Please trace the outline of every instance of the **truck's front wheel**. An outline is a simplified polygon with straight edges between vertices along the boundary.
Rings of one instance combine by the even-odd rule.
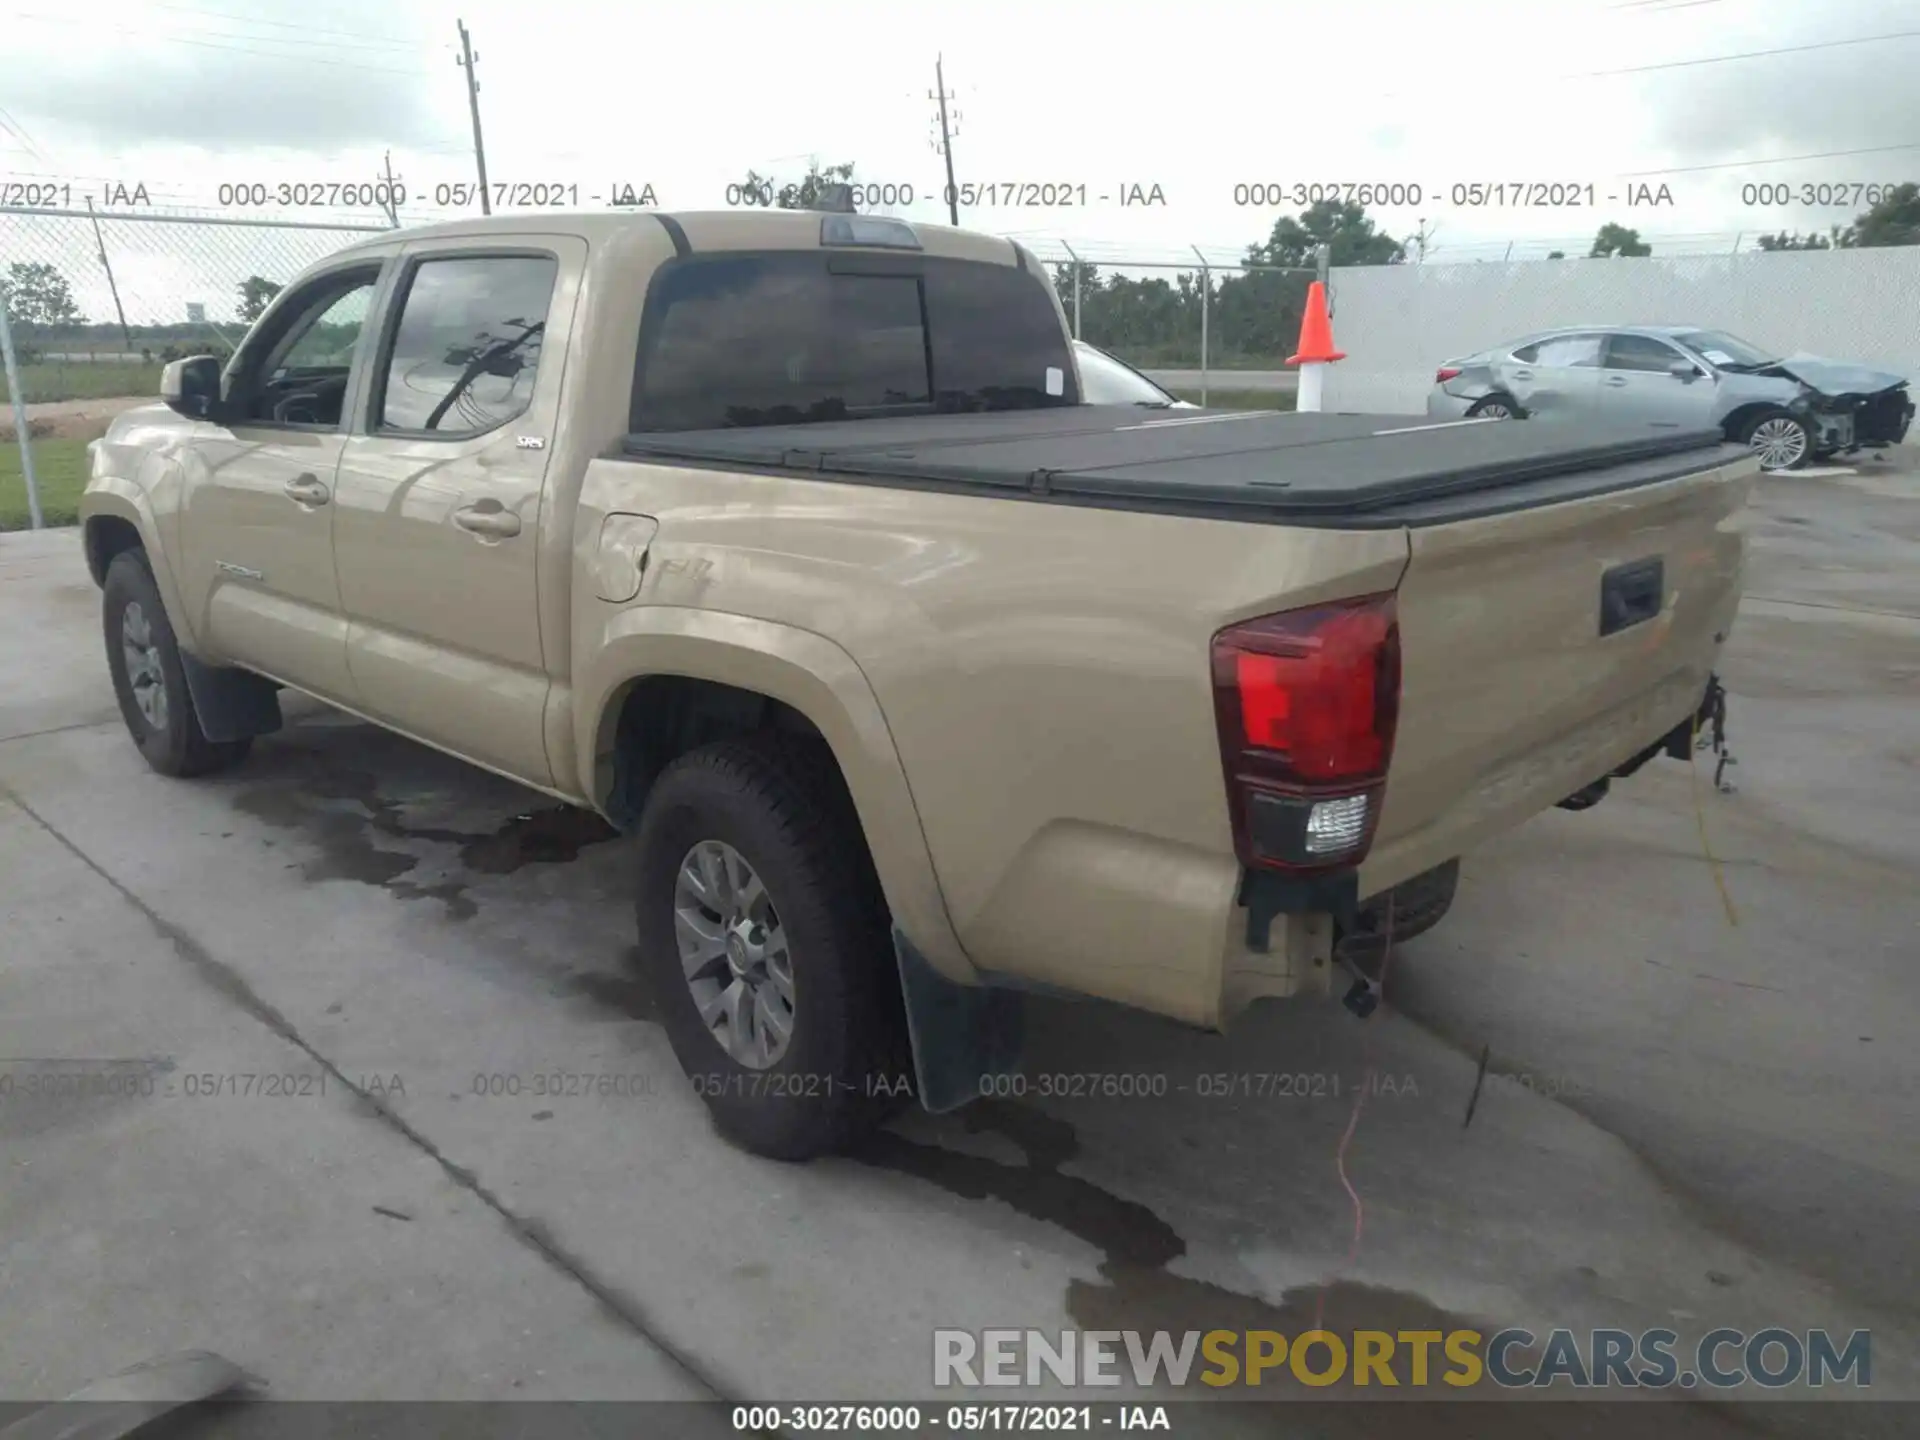
[[[203,775],[237,764],[249,751],[251,740],[213,741],[205,735],[186,680],[180,649],[143,553],[131,549],[114,557],[103,582],[103,625],[108,664],[118,704],[130,734],[148,764],[159,773],[177,778]]]
[[[639,960],[677,1057],[724,1134],[748,1150],[771,1158],[801,1160],[842,1148],[883,1118],[904,1086],[905,1056],[896,964],[885,907],[850,799],[824,746],[786,736],[719,742],[684,755],[662,773],[651,789],[637,835]]]

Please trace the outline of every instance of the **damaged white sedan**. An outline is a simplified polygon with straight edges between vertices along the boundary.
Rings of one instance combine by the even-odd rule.
[[[1897,374],[1803,354],[1780,357],[1723,332],[1687,326],[1575,327],[1540,332],[1440,365],[1427,401],[1428,414],[1442,418],[1600,418],[1664,429],[1721,428],[1731,440],[1751,446],[1766,470],[1796,470],[1812,461],[1900,443],[1916,414],[1907,379]]]

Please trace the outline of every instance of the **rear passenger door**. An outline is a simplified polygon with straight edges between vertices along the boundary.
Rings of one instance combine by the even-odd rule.
[[[555,546],[549,562],[565,570],[572,536],[542,536],[543,490],[559,407],[563,364],[587,245],[576,236],[526,235],[478,246],[473,237],[415,243],[403,252],[373,362],[363,411],[341,458],[336,486],[333,543],[347,633],[347,659],[362,710],[381,721],[509,775],[543,785],[553,782],[543,731],[549,683],[537,588],[543,539]]]
[[[1673,345],[1650,335],[1616,332],[1607,337],[1600,390],[1604,417],[1624,423],[1666,429],[1703,429],[1712,427],[1716,393],[1712,379],[1689,357]],[[1685,374],[1675,374],[1675,366],[1686,366]]]
[[[1599,403],[1597,386],[1603,337],[1597,333],[1554,336],[1515,350],[1505,376],[1509,390],[1527,416],[1542,418],[1576,418],[1594,415]]]

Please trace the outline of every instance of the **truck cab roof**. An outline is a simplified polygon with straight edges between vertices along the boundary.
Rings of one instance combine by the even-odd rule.
[[[836,228],[823,221],[875,222],[913,237],[913,252],[938,257],[1041,268],[1029,250],[1015,241],[963,229],[885,217],[802,210],[737,208],[720,210],[524,211],[412,227],[368,238],[328,258],[415,241],[562,233],[575,235],[596,246],[643,229],[665,230],[681,254],[734,251],[807,250],[842,247],[825,239]],[[844,248],[890,250],[902,246],[852,243]]]

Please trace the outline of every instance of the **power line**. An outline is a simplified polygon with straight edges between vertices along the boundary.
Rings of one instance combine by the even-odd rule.
[[[120,26],[116,33],[138,35],[163,43],[171,43],[277,59],[305,65],[312,64],[414,78],[428,72],[419,68],[409,70],[317,57],[310,54],[291,54],[284,51],[266,50],[223,44],[176,34]],[[8,18],[54,24],[81,25],[97,29],[97,23],[77,18],[27,13],[17,13]],[[272,41],[271,37],[248,36],[243,38]]]
[[[1911,142],[1897,145],[1859,148],[1767,159],[1720,162],[1696,166],[1676,167],[1638,172],[1623,172],[1615,178],[1647,178],[1668,175],[1694,173],[1783,164],[1875,154],[1903,152],[1920,149],[1920,142]]]
[[[331,30],[289,22],[269,20],[228,12],[207,10],[155,0],[150,0],[147,8],[173,11],[191,16],[231,21],[316,35],[335,36],[394,49],[417,50],[418,46],[397,36],[375,36],[367,32]]]
[[[1765,50],[1570,74],[1558,77],[1562,79],[1588,79],[1678,69],[1764,58],[1851,46],[1920,37],[1920,30],[1810,43]]]

